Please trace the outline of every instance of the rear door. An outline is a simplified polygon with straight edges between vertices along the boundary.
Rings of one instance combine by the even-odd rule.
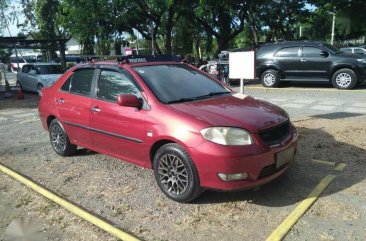
[[[55,97],[56,106],[60,121],[61,121],[72,143],[85,147],[93,148],[89,127],[89,118],[91,99],[90,97],[95,70],[94,68],[83,68],[75,71],[65,82]]]
[[[96,88],[95,98],[91,101],[90,124],[91,134],[95,148],[98,151],[113,155],[137,164],[142,164],[145,160],[148,150],[145,143],[146,134],[145,127],[145,120],[148,109],[144,107],[140,109],[130,107],[120,106],[117,103],[117,96],[121,94],[132,94],[144,101],[141,93],[141,89],[134,79],[129,75],[127,71],[114,69],[102,68],[99,71],[99,76]]]
[[[301,77],[302,71],[302,64],[300,60],[300,52],[299,45],[293,45],[295,46],[290,46],[279,49],[275,54],[274,57],[275,62],[277,63],[281,70],[281,78],[296,78]]]

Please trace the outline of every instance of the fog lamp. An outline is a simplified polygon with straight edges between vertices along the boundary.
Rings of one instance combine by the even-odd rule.
[[[218,173],[219,178],[224,181],[234,181],[243,180],[247,178],[248,177],[247,173],[242,173],[230,174]]]

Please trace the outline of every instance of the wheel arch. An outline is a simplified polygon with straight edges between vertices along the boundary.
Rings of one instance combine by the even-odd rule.
[[[257,74],[257,77],[260,78],[263,73],[268,70],[272,69],[278,72],[278,73],[280,77],[282,76],[282,72],[280,68],[278,66],[274,65],[264,65],[266,66],[262,66]]]
[[[150,168],[152,168],[153,164],[154,157],[156,153],[159,149],[160,148],[165,145],[171,143],[173,143],[180,144],[176,142],[171,140],[165,139],[161,139],[154,143],[150,149],[150,161],[149,165],[150,163]]]
[[[51,123],[55,118],[56,120],[56,116],[52,115],[51,115],[47,117],[47,129],[49,129]]]
[[[333,75],[339,70],[343,69],[347,69],[351,70],[355,73],[357,80],[355,81],[359,82],[360,81],[359,74],[360,76],[359,70],[357,66],[353,65],[341,64],[343,65],[338,65],[333,67],[330,74],[329,79],[330,82],[332,82]]]

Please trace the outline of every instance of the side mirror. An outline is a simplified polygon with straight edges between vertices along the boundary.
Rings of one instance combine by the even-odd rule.
[[[326,51],[321,51],[320,54],[320,56],[324,57],[324,58],[329,56],[329,53]]]
[[[117,100],[117,104],[121,106],[131,107],[140,108],[141,108],[142,102],[137,96],[130,94],[121,94],[123,95],[118,95]]]

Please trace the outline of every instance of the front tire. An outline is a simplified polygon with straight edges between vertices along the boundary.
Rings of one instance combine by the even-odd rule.
[[[63,156],[69,156],[75,153],[77,146],[71,143],[62,125],[57,119],[53,119],[50,124],[49,129],[49,135],[51,144],[54,150],[58,155]]]
[[[332,79],[332,83],[335,88],[342,89],[350,89],[354,88],[357,83],[357,78],[353,70],[349,69],[340,69],[333,74]]]
[[[278,87],[279,85],[280,80],[279,76],[278,71],[277,71],[273,69],[271,69],[264,71],[261,75],[260,80],[261,84],[265,87]]]
[[[20,89],[20,90],[24,92],[24,90],[20,82],[20,81],[17,80],[16,83],[16,87]]]
[[[198,197],[203,191],[199,183],[199,179],[196,168],[188,153],[179,145],[174,143],[170,143],[161,147],[154,156],[153,168],[156,181],[159,187],[164,194],[171,199],[178,202],[186,203],[191,201]]]
[[[43,88],[45,87],[41,84],[37,84],[37,92],[39,96],[41,93],[42,88]]]

